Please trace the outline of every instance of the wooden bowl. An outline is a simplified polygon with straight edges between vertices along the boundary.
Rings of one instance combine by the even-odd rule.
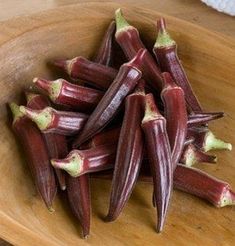
[[[50,215],[37,194],[23,156],[13,134],[9,123],[6,103],[18,100],[22,90],[30,85],[33,77],[37,76],[56,79],[59,75],[46,63],[57,57],[73,57],[79,55],[91,57],[99,45],[103,34],[110,21],[114,16],[114,10],[121,6],[113,3],[97,4],[81,4],[58,8],[30,16],[13,19],[0,24],[1,35],[0,40],[0,92],[1,118],[0,124],[1,132],[0,139],[1,143],[0,152],[1,159],[0,172],[0,237],[16,245],[88,245],[207,245],[231,245],[235,243],[235,211],[233,207],[226,207],[222,209],[217,209],[200,199],[175,190],[164,232],[159,235],[154,230],[156,214],[151,202],[152,187],[148,184],[141,183],[137,185],[128,204],[120,218],[115,223],[104,223],[102,219],[106,215],[108,206],[110,187],[110,181],[92,180],[92,218],[91,235],[88,240],[81,240],[80,235],[81,230],[79,224],[73,217],[67,206],[66,200],[63,194],[59,194],[54,205],[56,212]],[[211,124],[211,129],[220,137],[235,144],[234,128],[235,124],[235,110],[234,106],[235,90],[235,42],[219,35],[172,17],[166,16],[167,23],[173,37],[179,45],[179,54],[195,91],[206,111],[217,111],[224,110],[228,115],[223,119]],[[158,17],[164,15],[153,11],[124,5],[123,10],[126,18],[139,29],[144,40],[148,40],[148,46],[152,47],[156,34],[155,22]],[[218,177],[227,181],[235,188],[234,152],[219,151],[218,156],[218,164],[214,165],[203,164],[199,167]]]

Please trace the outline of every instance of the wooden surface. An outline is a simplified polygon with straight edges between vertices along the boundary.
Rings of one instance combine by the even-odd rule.
[[[62,56],[71,57],[78,55],[91,56],[98,46],[105,28],[113,16],[113,12],[120,4],[88,4],[74,5],[63,7],[26,17],[15,18],[0,24],[0,86],[1,90],[0,99],[0,124],[1,132],[0,139],[1,143],[0,150],[1,161],[0,170],[0,237],[16,245],[99,245],[229,245],[235,245],[235,207],[227,207],[219,210],[199,199],[183,193],[175,191],[173,196],[169,213],[164,232],[160,235],[156,234],[154,230],[156,212],[151,203],[152,187],[148,184],[138,184],[128,204],[121,217],[115,223],[103,223],[102,218],[107,214],[110,186],[110,181],[92,180],[92,218],[91,237],[85,241],[80,238],[80,228],[78,223],[72,218],[63,195],[59,195],[54,205],[56,212],[52,214],[48,213],[40,199],[37,195],[28,170],[16,141],[9,127],[6,107],[6,103],[13,100],[18,100],[21,90],[30,85],[33,77],[37,76],[51,78],[58,78],[54,71],[46,63],[51,59]],[[179,44],[179,53],[191,81],[194,89],[206,110],[224,110],[227,114],[226,118],[212,124],[211,128],[218,136],[235,144],[234,126],[235,122],[235,111],[234,106],[235,88],[235,44],[233,39],[225,38],[199,27],[169,16],[167,22],[172,35]],[[153,43],[156,34],[154,24],[159,14],[154,11],[126,5],[123,10],[128,20],[139,28],[142,36],[149,40],[149,46]],[[218,153],[218,165],[199,165],[199,167],[218,177],[228,181],[235,190],[234,152],[222,152]]]
[[[121,6],[124,2],[135,6],[147,8],[167,14],[199,25],[206,28],[235,38],[235,18],[225,14],[219,12],[207,6],[199,0],[146,0],[142,0],[138,1],[134,0],[112,0],[110,1],[104,0],[53,0],[38,0],[37,1],[27,0],[22,1],[18,0],[9,0],[7,1],[0,1],[0,21],[9,19],[17,16],[26,15],[34,13],[45,10],[52,9],[59,6],[64,6],[82,2],[116,2]]]

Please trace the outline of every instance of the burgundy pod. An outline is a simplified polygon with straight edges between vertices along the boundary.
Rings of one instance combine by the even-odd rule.
[[[87,59],[83,57],[79,56],[74,58],[70,60],[58,60],[54,62],[54,65],[61,68],[66,71],[71,78],[75,80],[80,79],[84,80],[92,85],[97,87],[98,88],[106,90],[109,87],[113,80],[116,76],[118,72],[116,69],[97,63],[90,61]]]
[[[157,23],[158,35],[153,50],[154,53],[162,71],[163,72],[169,72],[173,78],[176,83],[184,90],[186,102],[189,107],[191,111],[201,112],[202,108],[192,89],[192,88],[177,54],[177,46],[174,40],[172,40],[167,31],[165,26],[165,22],[164,18],[160,18]]]
[[[165,109],[164,114],[165,112],[165,116],[167,123],[167,131],[171,147],[172,153],[173,170],[175,169],[183,150],[186,137],[187,133],[187,112],[185,102],[184,93],[181,87],[177,86],[169,73],[162,73],[164,84],[163,89],[161,93],[161,97],[164,103]]]
[[[77,218],[81,225],[82,229],[82,234],[83,238],[87,238],[89,236],[90,230],[90,215],[91,211],[90,198],[89,176],[87,175],[83,175],[79,177],[75,178],[68,175],[66,175],[66,180],[67,190],[68,200],[72,211],[75,217]]]
[[[140,38],[138,30],[134,27],[129,24],[125,19],[122,14],[121,9],[117,9],[115,13],[116,23],[116,32],[115,37],[117,42],[121,47],[125,54],[128,59],[130,60],[137,54],[140,49],[144,49],[145,51],[142,56],[142,63],[141,63],[143,75],[144,78],[151,87],[159,91],[161,90],[162,85],[162,81],[161,72],[156,63],[151,55],[146,49]]]
[[[102,171],[104,170],[113,168],[115,160],[116,152],[116,148],[117,148],[116,144],[105,144],[107,145],[102,145],[85,150],[73,150],[69,153],[67,157],[63,159],[53,159],[51,160],[51,164],[56,168],[62,169],[66,171],[70,175],[73,177],[77,177],[87,173],[97,172],[101,170]]]
[[[82,146],[82,149],[86,149],[99,146],[101,145],[110,144],[117,144],[118,142],[119,137],[121,128],[119,127],[113,127],[115,128],[106,129],[103,131],[95,135],[91,140],[86,143],[83,144],[80,148],[80,150]]]
[[[115,31],[116,26],[115,21],[111,21],[110,25],[109,23],[108,29],[107,29],[100,46],[93,60],[95,62],[106,66],[110,66],[112,62],[113,48],[113,38]]]
[[[62,135],[67,135],[69,136],[77,134],[82,128],[87,120],[88,116],[86,114],[74,112],[62,111],[56,110],[50,107],[47,107],[42,110],[35,110],[22,106],[20,106],[20,111],[29,118],[36,123],[38,127],[42,132],[47,133],[54,133]]]
[[[67,154],[68,150],[67,149],[67,144],[66,139],[64,136],[56,134],[48,133],[43,134],[43,135],[47,148],[49,155],[50,158],[64,158]],[[44,96],[43,96],[39,94],[27,93],[26,92],[27,106],[28,107],[34,109],[43,109],[51,104],[50,103]],[[66,189],[65,176],[63,171],[56,169],[55,170],[55,171],[61,190],[65,190]]]
[[[59,79],[51,81],[45,79],[35,78],[33,81],[37,87],[43,91],[54,103],[59,105],[68,106],[72,110],[76,110],[87,113],[93,110],[101,99],[104,93],[98,90],[93,89],[85,87],[70,83],[63,79]]]
[[[134,93],[128,96],[125,100],[125,112],[124,119],[122,125],[118,143],[117,155],[114,167],[114,173],[112,181],[110,200],[108,215],[107,214],[106,220],[111,221],[115,220],[119,215],[123,209],[129,198],[136,183],[138,176],[143,156],[143,136],[141,128],[141,121],[143,117],[143,107],[145,95],[143,90],[138,90],[141,88],[137,88]]]
[[[122,65],[117,76],[97,106],[88,119],[82,131],[75,140],[73,144],[73,148],[76,148],[91,138],[96,134],[102,130],[113,118],[120,108],[121,104],[127,95],[132,92],[138,81],[141,78],[142,74],[135,66],[136,61],[138,61],[138,54],[133,60],[128,63]]]
[[[235,193],[231,189],[229,184],[216,178],[211,176],[204,172],[195,168],[189,167],[183,166],[185,165],[178,164],[176,169],[174,173],[174,187],[178,189],[197,196],[202,198],[208,201],[217,207],[223,207],[229,205],[235,205]]]
[[[151,172],[153,179],[154,191],[154,195],[156,199],[158,216],[157,231],[158,232],[162,231],[168,208],[172,190],[173,184],[173,175],[171,153],[170,145],[169,140],[167,134],[166,125],[166,121],[164,117],[160,114],[154,102],[152,94],[148,94],[145,98],[145,114],[144,118],[142,122],[142,127],[144,131],[145,138]]]
[[[50,211],[54,211],[52,207],[52,203],[56,195],[57,189],[56,183],[53,170],[50,164],[50,160],[46,146],[42,135],[40,131],[37,126],[22,114],[19,109],[19,106],[14,103],[11,103],[10,106],[13,116],[13,120],[12,127],[14,131],[18,137],[23,148],[34,182],[38,191],[41,196],[47,207]]]

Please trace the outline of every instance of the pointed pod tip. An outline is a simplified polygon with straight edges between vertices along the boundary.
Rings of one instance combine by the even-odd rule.
[[[55,210],[52,206],[48,206],[48,209],[49,213],[54,213],[55,211]]]
[[[122,31],[125,31],[126,28],[131,27],[124,17],[123,16],[121,8],[118,8],[115,12],[116,29],[116,34]]]

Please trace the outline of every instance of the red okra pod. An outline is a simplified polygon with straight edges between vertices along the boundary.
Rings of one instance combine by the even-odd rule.
[[[72,211],[74,215],[79,221],[81,225],[82,229],[82,234],[83,238],[87,238],[89,236],[90,230],[90,215],[91,211],[90,198],[90,191],[89,176],[87,175],[83,175],[79,177],[75,178],[68,175],[66,175],[66,180],[67,190],[68,200]]]
[[[127,63],[122,65],[117,76],[97,106],[88,119],[83,129],[73,143],[73,147],[75,148],[79,146],[83,143],[90,139],[96,134],[102,130],[112,119],[118,111],[123,101],[128,94],[132,92],[138,81],[142,75],[141,71],[136,68],[135,64],[138,59],[138,53],[135,58],[131,61]]]
[[[192,166],[197,163],[203,162],[210,163],[216,163],[217,161],[217,157],[213,155],[209,155],[203,152],[196,147],[192,144],[190,144],[186,146],[185,147],[182,154],[180,159],[180,163],[184,164],[187,166]]]
[[[192,127],[188,128],[187,136],[189,137],[193,137],[195,139],[194,142],[195,146],[196,146],[200,149],[205,152],[209,151],[213,149],[223,149],[232,150],[232,145],[221,140],[216,138],[214,134],[207,128],[209,127],[205,127],[199,126],[201,127]]]
[[[118,142],[119,137],[121,128],[120,127],[117,127],[113,128],[107,129],[95,135],[91,140],[86,143],[85,142],[82,146],[82,149],[85,149],[95,147],[109,143],[117,144]]]
[[[125,113],[118,142],[117,153],[114,168],[114,173],[112,181],[110,200],[109,209],[108,214],[106,218],[107,221],[112,221],[116,219],[120,214],[128,200],[137,181],[138,176],[141,164],[143,157],[143,134],[141,128],[141,121],[143,117],[143,107],[145,96],[144,89],[141,84],[142,88],[137,85],[135,92],[128,96],[125,100]]]
[[[70,60],[58,60],[54,62],[54,65],[61,68],[67,72],[70,77],[75,80],[80,79],[84,80],[92,85],[98,88],[106,90],[109,87],[113,80],[116,76],[118,72],[116,69],[97,63],[90,61],[87,59],[83,57],[79,56],[74,58]]]
[[[20,106],[20,111],[33,121],[35,122],[40,130],[45,133],[55,133],[63,135],[74,135],[78,133],[82,128],[87,120],[88,116],[86,114],[74,112],[63,111],[59,111],[54,109],[50,107],[47,107],[42,110],[33,110],[29,108],[22,106]]]
[[[52,203],[56,195],[57,189],[54,173],[51,165],[50,164],[50,160],[46,146],[42,135],[40,131],[35,124],[23,115],[19,110],[19,106],[14,103],[11,103],[10,106],[13,116],[13,120],[12,127],[14,131],[18,137],[22,146],[23,146],[25,157],[26,155],[28,165],[30,169],[34,182],[38,191],[41,196],[47,207],[50,211],[54,211],[52,207]]]
[[[109,144],[105,144],[107,145],[102,145],[85,150],[72,150],[65,159],[53,159],[51,160],[51,164],[56,168],[63,169],[73,177],[77,177],[87,173],[96,172],[100,170],[104,170],[108,169],[113,168],[114,162],[115,162],[116,150],[117,147],[116,144],[111,145]]]
[[[177,52],[177,46],[175,41],[171,39],[169,34],[166,29],[164,17],[157,21],[158,35],[153,50],[154,53],[162,71],[163,72],[169,72],[173,78],[176,83],[184,90],[185,95],[185,99],[190,110],[194,112],[201,112],[202,108],[198,100],[195,95],[188,79],[181,63],[178,57]]]
[[[185,165],[178,164],[176,169],[174,173],[174,186],[175,188],[204,199],[208,201],[217,207],[223,207],[229,205],[235,205],[235,193],[231,189],[229,184],[214,177],[198,169],[184,166]]]
[[[162,81],[161,72],[156,63],[151,55],[146,49],[140,38],[138,30],[134,27],[129,24],[125,19],[122,14],[121,9],[117,9],[115,13],[116,21],[116,32],[115,37],[117,42],[121,47],[125,54],[129,61],[130,60],[137,54],[137,53],[140,49],[144,49],[145,50],[143,54],[142,55],[142,63],[140,64],[142,67],[143,77],[151,87],[159,91],[161,90],[162,86]]]
[[[145,115],[142,122],[142,127],[144,131],[149,162],[151,169],[151,174],[153,178],[154,191],[154,195],[156,199],[157,205],[158,220],[157,227],[157,232],[162,231],[167,212],[172,191],[173,183],[173,168],[171,156],[171,150],[166,128],[166,121],[164,117],[160,114],[155,104],[152,94],[148,94],[145,98]]]
[[[53,103],[60,105],[68,106],[73,110],[77,110],[83,112],[85,112],[93,110],[101,99],[104,93],[98,90],[85,87],[73,84],[63,79],[59,79],[52,81],[47,80],[45,79],[35,78],[33,81],[38,88],[42,89],[45,94],[50,98]]]
[[[43,134],[43,135],[47,148],[49,155],[50,158],[63,158],[68,154],[66,138],[64,136],[56,134],[50,133]],[[27,92],[26,95],[27,103],[27,107],[34,109],[43,109],[48,106],[50,105],[50,104],[49,100],[45,97],[39,94],[35,94]],[[60,170],[56,169],[55,170],[55,171],[59,185],[60,185],[61,190],[65,190],[66,189],[65,176],[64,172]]]
[[[169,73],[162,73],[164,84],[163,89],[161,93],[161,97],[164,103],[165,109],[165,116],[167,123],[167,131],[169,138],[170,143],[172,152],[172,159],[173,169],[174,171],[179,160],[183,150],[186,137],[187,133],[187,109],[186,109],[184,93],[181,87],[177,86]]]
[[[106,66],[110,66],[112,62],[113,48],[113,38],[115,31],[116,26],[115,21],[113,21],[109,24],[108,28],[105,33],[103,39],[96,55],[93,60],[95,62]]]
[[[199,112],[201,113],[196,113],[188,115],[188,121],[187,123],[188,127],[194,126],[198,126],[209,122],[213,120],[215,120],[224,117],[224,112]]]

